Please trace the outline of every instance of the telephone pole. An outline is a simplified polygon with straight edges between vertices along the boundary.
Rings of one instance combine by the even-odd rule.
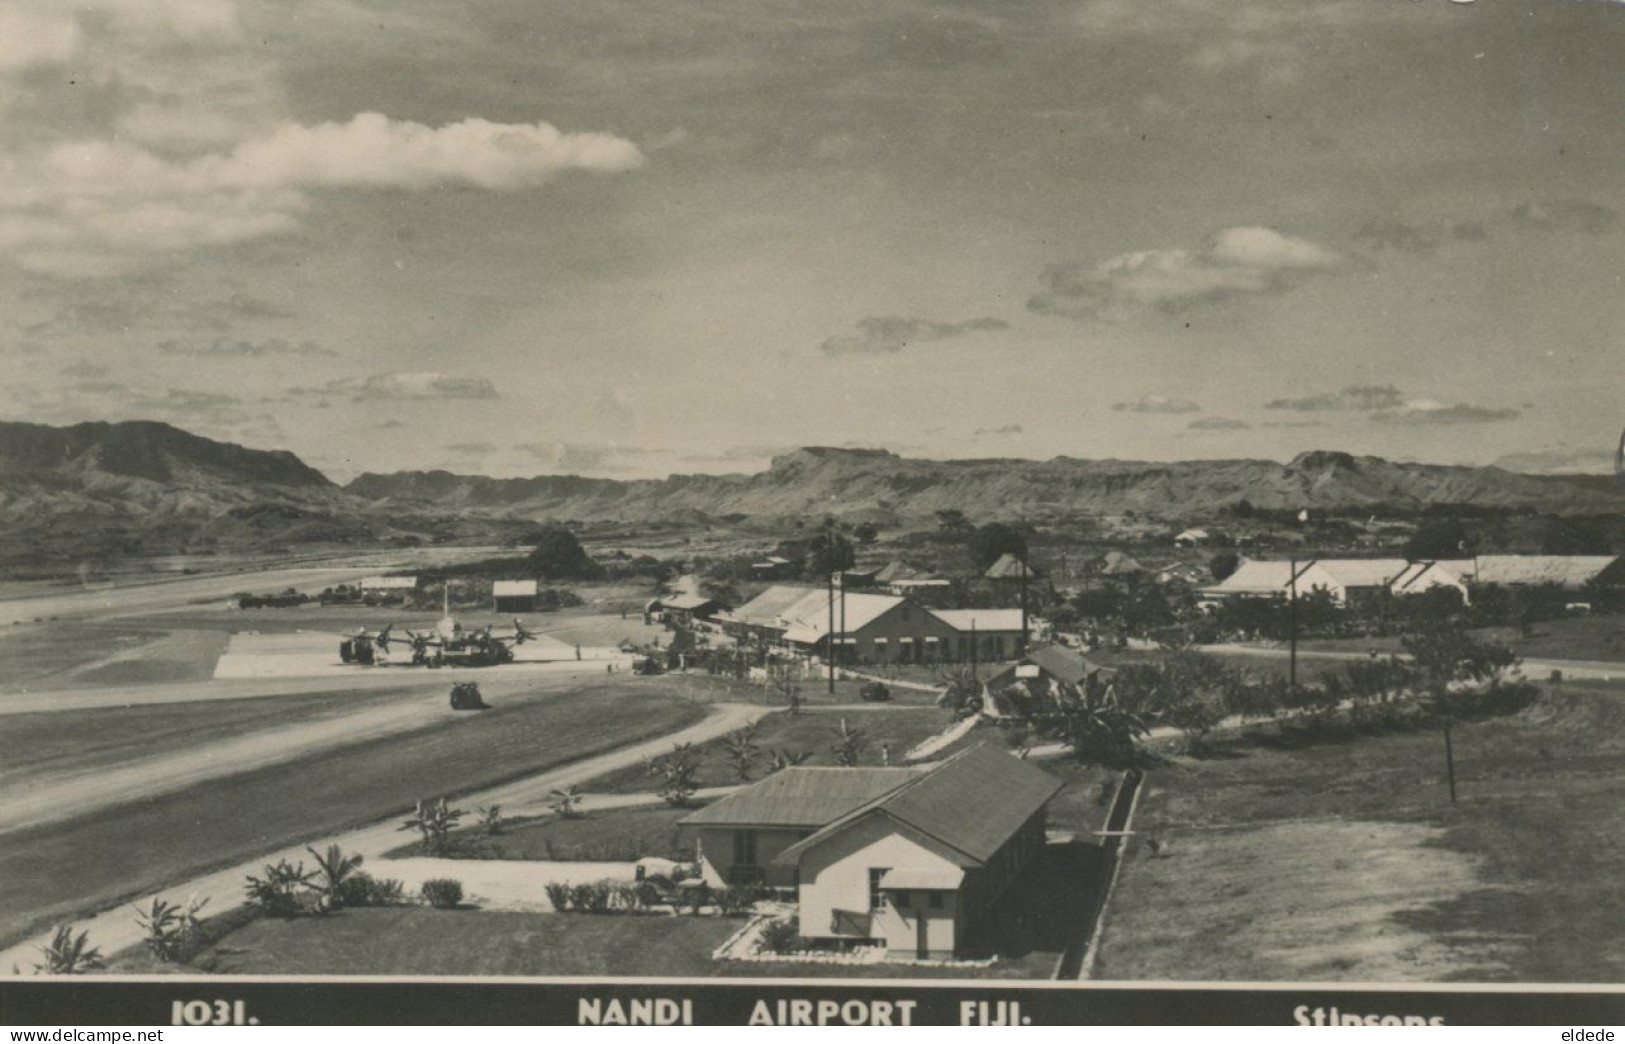
[[[1289,560],[1289,641],[1290,645],[1289,664],[1289,692],[1295,695],[1297,691],[1297,668],[1298,624],[1296,580],[1297,576],[1296,559],[1294,555]]]
[[[828,693],[833,696],[835,692],[835,666],[834,662],[835,634],[835,598],[834,589],[835,575],[833,567],[835,562],[834,549],[834,533],[832,525],[826,529],[828,601],[828,610],[827,677]]]
[[[1030,571],[1026,559],[1025,551],[1019,562],[1021,571],[1020,577],[1021,583],[1020,590],[1021,632],[1018,642],[1017,657],[1024,655],[1028,640],[1029,617],[1028,604],[1028,587]]]

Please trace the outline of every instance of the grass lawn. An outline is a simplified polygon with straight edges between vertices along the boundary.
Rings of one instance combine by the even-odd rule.
[[[1432,730],[1299,748],[1238,747],[1227,757],[1179,762],[1150,774],[1104,934],[1096,978],[1393,981],[1625,982],[1625,900],[1617,871],[1625,861],[1625,698],[1609,687],[1569,682],[1517,716],[1459,727],[1454,733],[1459,802],[1452,807],[1445,788],[1442,734]]]
[[[457,839],[474,843],[485,858],[516,860],[629,862],[647,856],[687,860],[695,858],[692,838],[686,846],[679,842],[676,823],[701,805],[679,808],[663,805],[596,811],[569,820],[555,817],[517,820],[507,825],[501,835],[487,838],[472,830],[457,831]],[[418,841],[388,852],[390,858],[404,858],[424,854]]]
[[[1519,629],[1511,627],[1482,628],[1471,632],[1480,638],[1509,644],[1524,658],[1589,660],[1594,661],[1625,661],[1625,615],[1577,615],[1533,624],[1531,634],[1526,636]],[[1334,651],[1367,651],[1373,647],[1383,654],[1403,651],[1398,637],[1364,639],[1311,639],[1301,643],[1301,648]]]
[[[162,637],[163,631],[135,627],[85,624],[72,622],[48,622],[10,628],[0,635],[0,693],[24,692],[46,688],[45,680],[67,671],[93,663],[116,653],[141,649]]]
[[[844,712],[848,727],[862,731],[867,739],[859,764],[881,765],[881,744],[889,744],[893,763],[900,764],[903,754],[918,743],[952,724],[947,712],[934,707]],[[843,712],[814,710],[796,716],[782,711],[763,717],[757,727],[756,740],[763,752],[749,778],[758,779],[769,770],[768,750],[813,751],[805,765],[834,765],[833,747]],[[741,782],[720,740],[697,746],[700,762],[698,785],[702,787],[734,785]],[[634,793],[654,790],[659,782],[639,765],[594,780],[582,789],[595,793]]]
[[[0,786],[12,784],[41,769],[83,771],[114,766],[256,731],[341,715],[395,700],[410,690],[378,689],[304,695],[102,708],[80,712],[49,712],[0,715],[0,748],[6,755],[0,766]]]
[[[404,811],[419,797],[465,792],[577,760],[685,726],[702,717],[704,706],[626,680],[579,686],[548,699],[500,706],[456,723],[387,736],[315,754],[64,822],[10,833],[0,847],[0,941],[12,941],[37,928],[302,839],[316,838]]]
[[[162,965],[140,951],[127,951],[112,962],[111,971],[126,974],[154,972],[289,975],[686,976],[718,974],[709,953],[743,925],[743,920],[713,916],[602,916],[403,907],[347,910],[325,917],[286,921],[258,919],[231,933],[184,965]]]

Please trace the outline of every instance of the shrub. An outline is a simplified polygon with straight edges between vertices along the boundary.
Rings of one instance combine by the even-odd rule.
[[[561,913],[566,912],[570,909],[572,900],[572,888],[567,882],[550,882],[543,887],[554,910]]]
[[[717,891],[714,897],[720,915],[728,917],[738,917],[750,911],[759,897],[759,890],[748,886],[723,888]]]
[[[180,960],[198,934],[201,923],[198,914],[209,900],[193,897],[185,907],[155,897],[146,909],[137,908],[135,920],[144,933],[144,944],[157,959],[166,963]]]
[[[340,884],[337,893],[339,905],[346,907],[381,907],[405,905],[404,883],[397,879],[377,879],[364,872],[346,878]]]
[[[486,836],[495,836],[503,833],[506,821],[502,816],[500,803],[489,806],[477,806],[477,813],[480,827]]]
[[[587,913],[591,902],[592,885],[583,883],[570,886],[570,904],[573,912]]]
[[[450,847],[450,834],[464,814],[464,810],[451,808],[445,798],[441,797],[435,801],[418,801],[414,814],[402,824],[400,830],[414,830],[420,834],[424,851],[429,856],[445,855]]]
[[[756,952],[779,953],[791,953],[803,948],[799,930],[799,922],[796,917],[774,920],[764,925],[756,942]]]
[[[586,913],[599,915],[611,912],[612,892],[611,886],[603,881],[591,884],[587,888]]]
[[[40,948],[44,960],[34,965],[35,973],[60,975],[77,974],[106,967],[100,948],[88,946],[88,930],[74,936],[71,925],[63,924],[56,928],[50,943]]]
[[[303,862],[295,865],[284,859],[275,864],[266,864],[263,870],[263,877],[249,876],[247,886],[248,901],[266,916],[287,919],[306,912],[305,904],[301,903],[300,894],[309,884],[316,874],[304,871]]]
[[[643,899],[645,892],[638,884],[626,883],[617,883],[612,886],[612,900],[614,907],[618,910],[629,913],[635,913],[640,911],[644,905]]]
[[[424,881],[421,887],[422,898],[432,907],[438,909],[451,909],[457,907],[463,900],[463,889],[460,881],[453,879],[437,878]]]
[[[692,915],[698,916],[704,907],[713,903],[713,897],[710,887],[702,881],[697,887],[685,890],[683,901]]]

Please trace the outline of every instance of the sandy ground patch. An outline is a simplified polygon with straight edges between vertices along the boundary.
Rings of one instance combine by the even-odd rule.
[[[1145,844],[1137,843],[1107,918],[1096,979],[1225,979],[1232,980],[1408,982],[1439,981],[1468,967],[1497,966],[1512,940],[1498,938],[1490,925],[1480,937],[1441,940],[1406,926],[1401,917],[1485,888],[1473,857],[1439,846],[1444,829],[1421,824],[1360,821],[1308,820],[1209,830],[1178,830],[1160,837],[1165,855],[1153,858]],[[1139,900],[1136,892],[1161,901]]]
[[[484,909],[552,912],[554,908],[546,895],[545,886],[552,883],[584,884],[602,881],[631,882],[635,880],[635,865],[631,863],[445,859],[416,857],[370,861],[362,868],[377,878],[391,878],[401,880],[408,895],[417,895],[424,881],[437,878],[448,878],[460,881],[464,890],[464,902]]]

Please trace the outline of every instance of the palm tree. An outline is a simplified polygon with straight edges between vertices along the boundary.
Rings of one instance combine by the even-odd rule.
[[[755,739],[757,725],[753,723],[724,736],[722,742],[725,753],[737,776],[741,782],[749,780],[751,769],[761,750]]]
[[[46,959],[34,965],[36,973],[59,975],[79,974],[86,971],[105,968],[105,962],[99,948],[88,946],[88,930],[74,936],[71,924],[62,924],[56,928],[50,943],[39,949]]]
[[[786,768],[801,765],[810,759],[814,752],[810,750],[792,750],[788,748],[779,748],[771,752],[770,758],[773,771],[779,771]]]
[[[307,849],[315,859],[320,882],[316,889],[321,893],[321,905],[323,909],[333,909],[340,905],[340,892],[342,884],[361,866],[363,859],[362,855],[345,856],[337,844],[331,844],[324,855],[307,845]]]
[[[551,807],[555,814],[561,818],[570,819],[581,817],[580,803],[585,795],[578,786],[572,785],[567,787],[554,789],[551,793]]]

